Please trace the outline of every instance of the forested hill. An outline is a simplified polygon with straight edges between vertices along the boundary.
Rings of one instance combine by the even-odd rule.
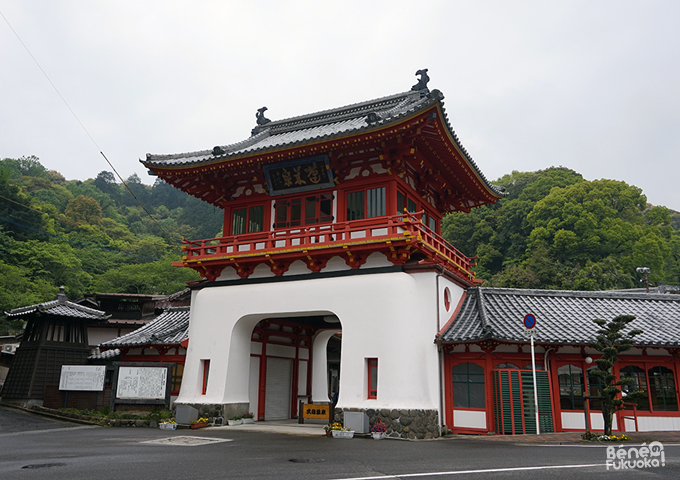
[[[149,217],[125,187],[110,172],[102,171],[95,179],[67,181],[60,173],[46,169],[35,156],[0,160],[0,311],[53,299],[62,284],[72,300],[86,292],[173,293],[185,287],[185,281],[199,279],[194,271],[170,266],[181,257],[180,239],[212,238],[221,235],[223,212],[158,180],[153,186],[144,185],[135,174],[126,180],[127,185],[153,217]],[[615,180],[585,181],[578,173],[561,167],[535,172],[514,172],[493,182],[506,187],[510,195],[494,205],[448,216],[442,224],[443,235],[466,255],[479,257],[478,275],[486,285],[531,288],[588,289],[626,288],[640,285],[636,267],[651,267],[650,282],[680,283],[680,235],[673,221],[680,222],[680,216],[664,207],[649,207],[640,189]]]
[[[65,285],[68,297],[75,300],[85,292],[173,293],[186,287],[186,281],[200,278],[193,270],[172,267],[171,262],[181,259],[180,243],[182,239],[211,238],[221,235],[223,212],[160,181],[151,186],[144,185],[135,174],[126,180],[129,188],[151,214],[151,219],[131,194],[110,172],[102,171],[95,179],[66,181],[60,173],[46,170],[36,157],[0,160],[0,311],[53,299],[60,285]]]
[[[552,168],[535,172],[513,172],[493,182],[506,187],[508,196],[494,205],[447,216],[441,226],[444,237],[465,254],[478,257],[477,276],[485,280],[484,286],[550,289],[597,290],[640,287],[641,275],[636,272],[637,267],[650,267],[649,283],[654,284],[680,284],[680,214],[664,207],[648,205],[641,189],[616,180],[585,181],[580,174],[566,168]]]

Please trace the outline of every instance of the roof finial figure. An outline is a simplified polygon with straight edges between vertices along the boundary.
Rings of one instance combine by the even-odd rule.
[[[420,80],[419,78],[418,83],[411,88],[412,91],[422,91],[429,92],[429,87],[428,89],[427,84],[431,78],[427,75],[428,69],[419,69],[414,75],[420,75]]]
[[[270,120],[265,117],[263,113],[267,110],[266,106],[257,110],[256,117],[257,121],[257,125],[261,126],[266,124],[270,122]]]
[[[251,135],[255,135],[259,133],[262,126],[265,125],[271,121],[271,120],[265,117],[263,113],[267,110],[266,106],[257,110],[256,116],[257,122],[257,126],[251,130]]]

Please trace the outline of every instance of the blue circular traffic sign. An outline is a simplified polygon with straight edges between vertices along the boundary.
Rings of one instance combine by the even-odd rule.
[[[527,329],[531,329],[535,327],[536,325],[536,319],[534,315],[532,314],[527,314],[524,318],[524,324]]]

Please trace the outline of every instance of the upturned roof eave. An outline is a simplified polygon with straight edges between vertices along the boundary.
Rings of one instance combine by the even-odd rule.
[[[371,125],[346,132],[341,132],[311,139],[305,139],[295,142],[252,150],[245,152],[226,153],[209,160],[191,163],[163,165],[157,163],[139,160],[146,168],[155,172],[172,172],[183,171],[190,172],[222,164],[226,165],[235,162],[253,160],[263,156],[276,154],[305,147],[319,147],[327,143],[345,140],[349,138],[379,134],[386,130],[392,129],[410,121],[426,112],[431,105],[407,116],[397,118],[391,123]],[[196,152],[181,155],[191,155],[195,153],[196,157],[213,154],[209,150]]]
[[[204,150],[177,154],[161,155],[147,154],[146,160],[139,160],[152,174],[161,176],[166,175],[188,176],[196,173],[230,167],[233,163],[266,161],[262,157],[269,157],[298,149],[312,148],[321,150],[325,144],[344,141],[356,137],[379,135],[385,131],[396,128],[436,109],[437,117],[442,126],[444,141],[463,158],[481,188],[486,191],[489,198],[497,200],[507,195],[502,188],[492,184],[481,171],[471,156],[459,140],[448,119],[443,103],[444,95],[436,89],[426,94],[412,91],[337,108],[271,122],[261,126],[261,131],[245,140],[221,147],[222,153],[215,154],[213,150]],[[302,132],[351,121],[356,122],[362,120],[366,124],[352,126],[345,130],[317,135],[311,133],[297,140],[258,147],[258,143],[265,142],[268,138],[293,132]],[[376,112],[387,117],[368,122],[369,114]]]

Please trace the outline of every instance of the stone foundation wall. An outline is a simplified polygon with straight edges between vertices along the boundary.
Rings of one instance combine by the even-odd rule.
[[[236,417],[249,412],[250,404],[248,403],[237,403],[233,404],[187,404],[198,410],[198,416],[213,419],[221,417],[225,422],[230,418]]]
[[[369,418],[369,422],[370,426],[379,421],[383,422],[388,425],[386,436],[393,438],[416,439],[432,439],[440,436],[440,431],[438,411],[434,410],[410,409],[382,409],[336,408],[334,412],[334,422],[344,423],[344,411],[353,412],[364,412]]]

